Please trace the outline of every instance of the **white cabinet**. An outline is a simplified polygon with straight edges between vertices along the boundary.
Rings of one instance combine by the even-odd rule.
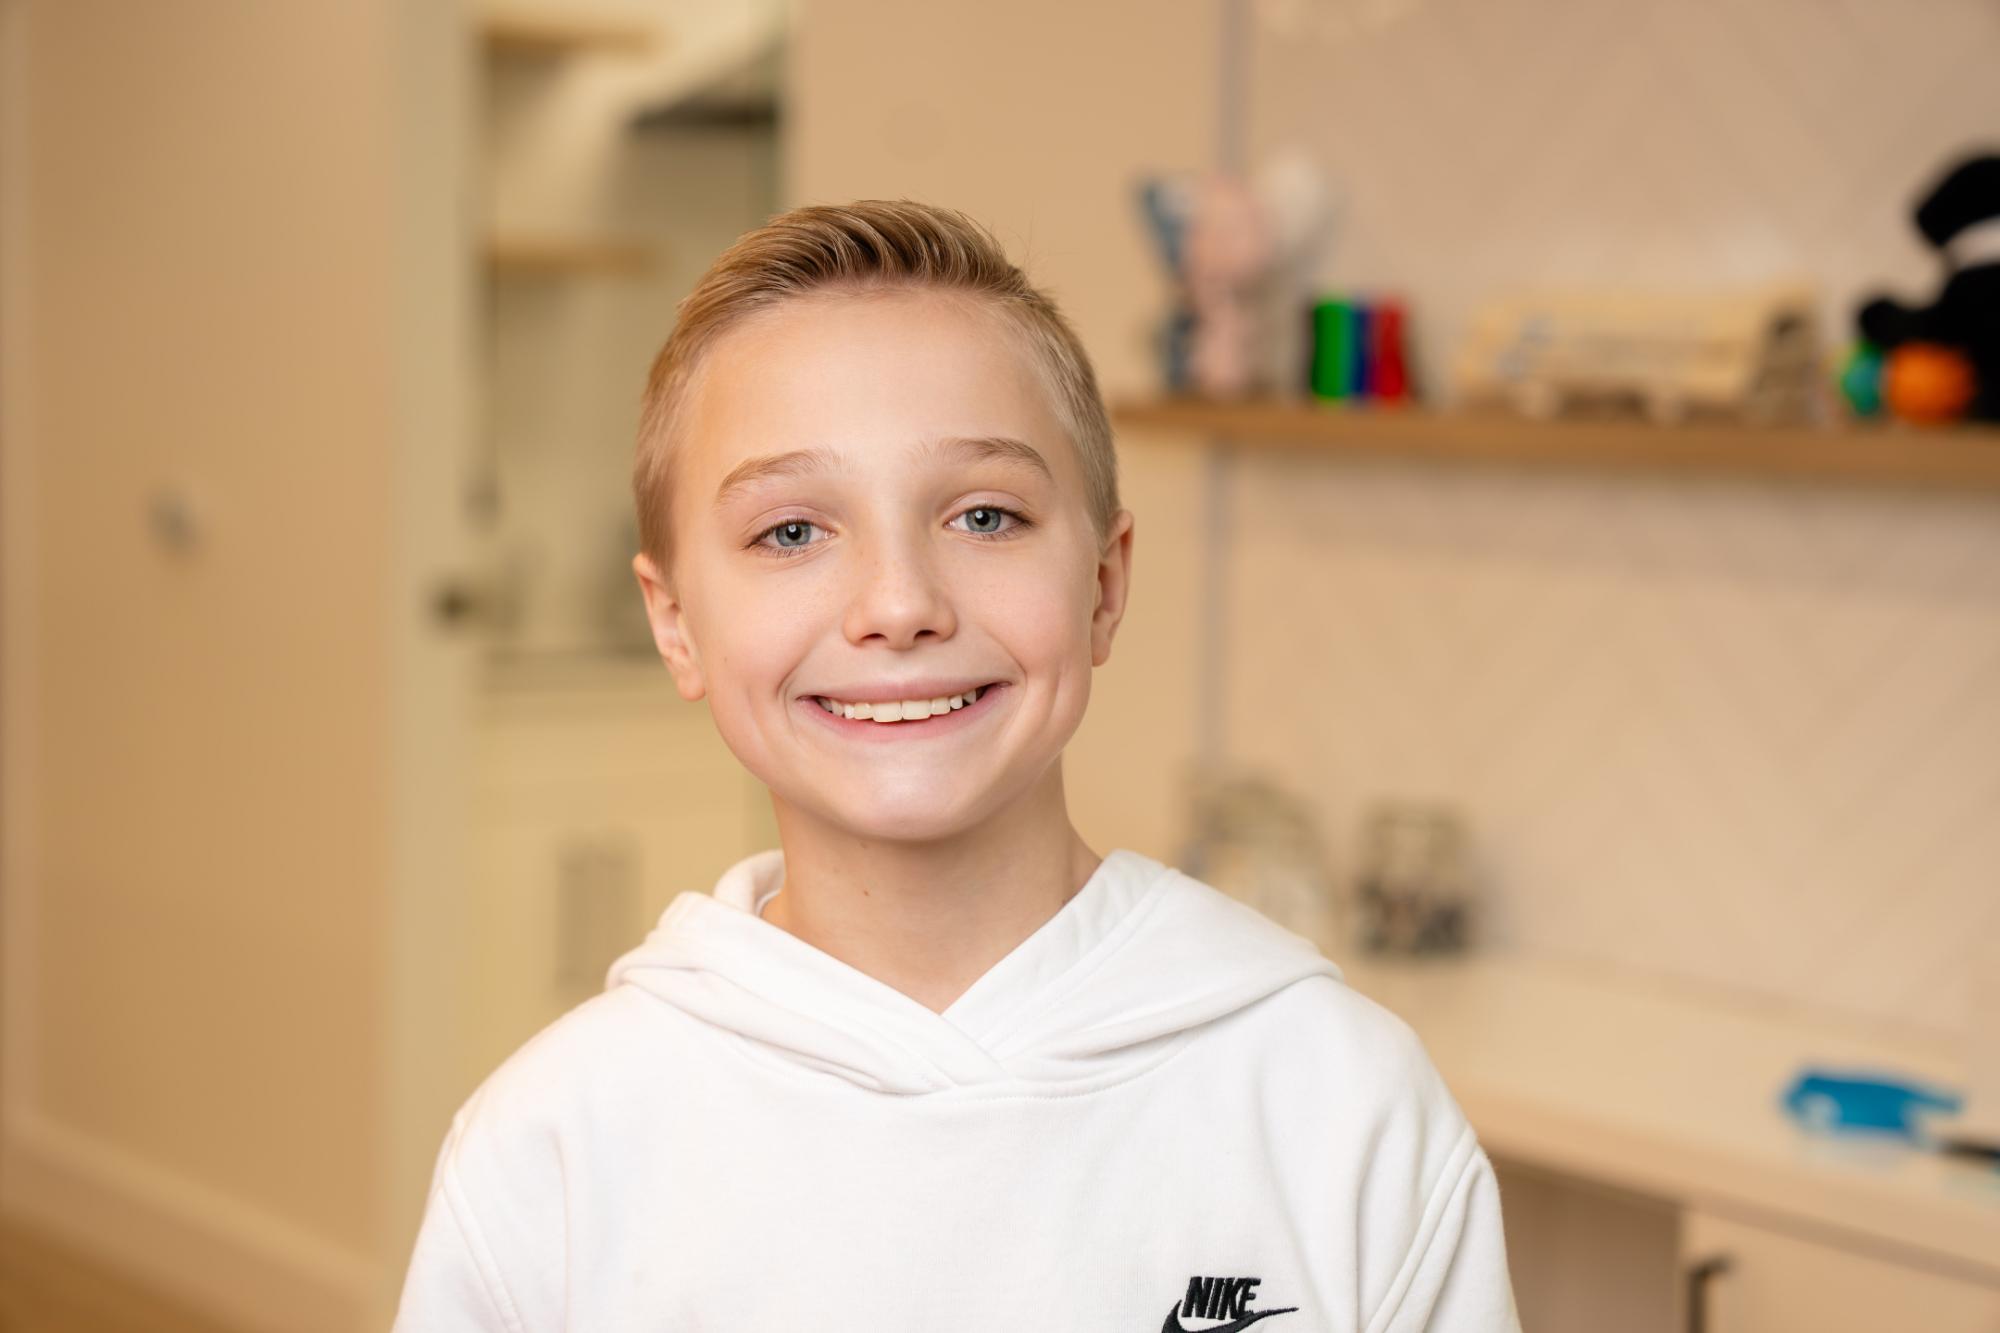
[[[2000,1287],[1816,1237],[1812,1239],[1691,1209],[1683,1214],[1681,1254],[1687,1280],[1685,1327],[1692,1333],[2000,1333]]]
[[[1612,1189],[1584,1179],[1536,1169],[1505,1158],[1492,1159],[1499,1186],[1512,1282],[1524,1333],[1677,1333],[1679,1210],[1669,1201]]]
[[[664,664],[647,660],[577,660],[564,667],[543,663],[495,674],[482,700],[475,810],[475,906],[467,917],[469,981],[477,1022],[465,1055],[464,1082],[473,1084],[540,1028],[601,989],[608,963],[641,940],[676,893],[708,890],[725,867],[752,851],[777,844],[767,794],[723,745],[704,706],[679,700]]]
[[[1619,1191],[1587,1178],[1564,1175],[1496,1158],[1515,1294],[1526,1333],[1951,1333],[2000,1333],[2000,1267],[1985,1276],[1954,1261],[1913,1250],[1902,1252],[1773,1214],[1754,1223],[1696,1206]]]
[[[1508,1244],[1527,1333],[1663,1333],[1678,1328],[1714,1333],[2000,1333],[2000,1177],[1964,1162],[1894,1143],[1809,1135],[1782,1111],[1781,1094],[1802,1067],[1897,1071],[1948,1087],[1966,1086],[1955,1044],[1863,1031],[1841,1017],[1747,1006],[1734,998],[1554,960],[1491,953],[1446,963],[1359,962],[1347,968],[1348,982],[1398,1013],[1419,1033],[1499,1170]],[[1700,1283],[1704,1301],[1689,1301],[1690,1274],[1712,1259],[1727,1260]]]

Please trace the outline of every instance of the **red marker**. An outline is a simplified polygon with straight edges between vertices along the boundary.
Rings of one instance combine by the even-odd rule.
[[[1384,300],[1376,306],[1371,324],[1372,378],[1371,388],[1375,397],[1383,401],[1394,402],[1407,400],[1409,388],[1403,336],[1404,318],[1400,302]]]

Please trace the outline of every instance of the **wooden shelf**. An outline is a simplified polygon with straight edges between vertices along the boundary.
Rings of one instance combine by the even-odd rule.
[[[1901,426],[1769,427],[1725,423],[1664,426],[1633,420],[1559,420],[1544,422],[1509,416],[1435,412],[1415,407],[1377,407],[1278,401],[1219,402],[1185,397],[1123,402],[1112,409],[1113,422],[1122,427],[1227,438],[1238,445],[1343,456],[1384,456],[1472,463],[1546,465],[1687,474],[1732,474],[1877,485],[1964,489],[2000,489],[2000,429],[1982,425],[1927,429]]]
[[[657,258],[652,247],[634,242],[614,240],[519,237],[489,237],[486,248],[487,265],[499,276],[636,275],[651,269]]]
[[[644,24],[611,18],[493,13],[480,20],[480,30],[487,52],[492,56],[545,59],[588,53],[645,54],[656,46],[656,32]]]
[[[632,118],[630,127],[636,130],[687,129],[703,130],[770,129],[777,125],[780,113],[776,99],[767,95],[736,98],[703,95],[686,98],[674,103],[642,111]]]
[[[681,90],[670,99],[643,107],[631,120],[631,128],[638,130],[769,130],[776,126],[781,115],[781,90],[784,85],[784,43],[781,29],[773,29],[765,41],[746,57],[711,74],[696,87]]]

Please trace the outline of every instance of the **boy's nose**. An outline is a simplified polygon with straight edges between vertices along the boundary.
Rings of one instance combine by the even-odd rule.
[[[885,547],[857,568],[858,583],[848,605],[844,621],[845,637],[857,644],[876,638],[897,649],[913,646],[926,631],[943,640],[955,633],[955,617],[947,589],[930,554],[915,542]]]

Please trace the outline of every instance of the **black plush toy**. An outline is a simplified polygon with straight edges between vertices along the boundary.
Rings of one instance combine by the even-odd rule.
[[[1871,299],[1859,310],[1860,336],[1887,352],[1907,342],[1937,343],[1961,350],[1972,364],[1977,386],[1967,417],[2000,422],[2000,155],[1984,154],[1966,158],[1946,172],[1915,210],[1916,226],[1944,259],[1948,276],[1932,305],[1908,308],[1885,296]]]

